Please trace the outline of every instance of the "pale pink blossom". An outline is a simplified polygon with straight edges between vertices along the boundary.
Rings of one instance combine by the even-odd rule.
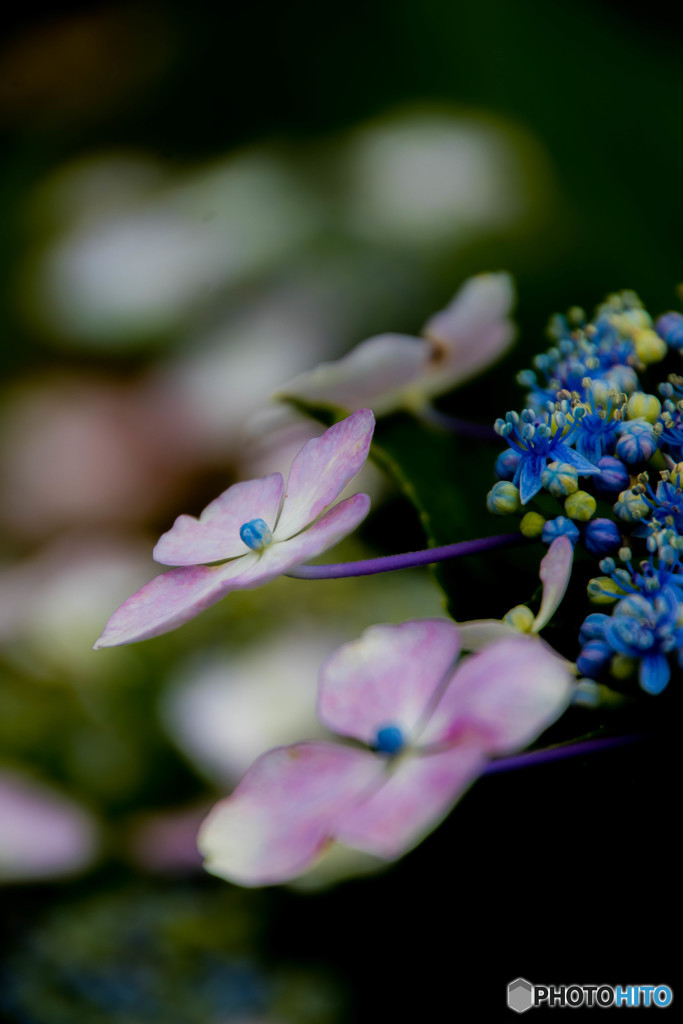
[[[254,588],[305,562],[337,543],[357,526],[369,511],[369,498],[363,492],[332,505],[366,460],[375,423],[371,411],[362,409],[328,429],[323,435],[308,442],[293,460],[286,488],[281,473],[233,485],[205,508],[199,518],[182,514],[153,550],[156,561],[178,567],[153,579],[123,604],[109,620],[95,647],[115,646],[157,636],[183,624],[233,590]]]
[[[24,882],[73,875],[90,866],[96,856],[99,843],[98,831],[94,821],[87,812],[67,797],[54,789],[15,772],[4,769],[0,773],[0,882]]]
[[[543,643],[520,635],[497,643],[455,665],[460,645],[458,627],[448,620],[428,619],[370,627],[359,640],[342,646],[326,662],[321,673],[318,704],[319,719],[331,730],[365,744],[366,748],[315,740],[270,750],[253,764],[231,797],[217,804],[201,828],[198,844],[210,872],[247,887],[288,881],[308,869],[333,841],[388,860],[396,858],[420,841],[445,815],[492,758],[523,748],[562,713],[569,701],[572,677],[568,666]]]
[[[330,406],[347,410],[369,407],[379,416],[402,408],[420,410],[433,398],[450,390],[485,368],[501,356],[513,341],[516,330],[510,315],[515,296],[511,278],[504,273],[478,275],[466,281],[448,306],[427,320],[420,338],[399,334],[382,334],[364,341],[343,358],[319,366],[298,376],[280,389],[277,398],[300,400],[315,406]]]

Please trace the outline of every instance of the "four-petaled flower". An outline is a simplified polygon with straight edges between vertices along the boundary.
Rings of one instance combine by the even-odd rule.
[[[233,485],[205,508],[199,518],[182,514],[170,530],[161,537],[153,552],[156,561],[178,567],[153,579],[119,607],[108,622],[94,648],[119,645],[153,637],[176,628],[222,598],[230,590],[255,588],[317,555],[338,542],[360,523],[369,510],[369,497],[361,492],[329,508],[362,466],[367,456],[374,427],[372,411],[364,408],[328,429],[323,435],[308,442],[293,460],[286,490],[281,473]]]
[[[340,360],[323,364],[298,376],[278,391],[278,397],[302,400],[315,406],[330,406],[350,411],[365,406],[371,407],[377,416],[401,409],[420,410],[432,398],[448,391],[495,361],[514,340],[516,330],[510,314],[514,301],[514,287],[508,274],[480,274],[466,281],[448,306],[427,321],[420,338],[398,334],[383,334],[367,339]]]
[[[232,795],[215,807],[200,830],[198,844],[210,872],[245,886],[277,884],[304,872],[333,840],[391,861],[421,840],[441,820],[492,757],[524,748],[567,707],[571,690],[571,668],[540,641],[521,636],[503,640],[455,665],[460,643],[457,625],[445,620],[430,619],[372,627],[357,641],[342,646],[326,662],[321,673],[318,706],[319,719],[333,731],[366,744],[371,750],[330,742],[305,742],[275,749],[259,757]]]

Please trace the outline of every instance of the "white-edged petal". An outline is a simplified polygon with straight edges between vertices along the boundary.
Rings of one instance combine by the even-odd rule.
[[[275,540],[284,540],[292,537],[311,523],[326,511],[360,469],[367,457],[374,428],[374,416],[369,409],[361,409],[328,429],[324,434],[307,442],[293,461],[287,484],[282,511],[274,533]]]
[[[427,368],[433,349],[425,339],[399,334],[382,334],[368,339],[358,345],[347,355],[336,361],[323,363],[312,370],[299,375],[281,389],[275,397],[300,399],[314,405],[329,406],[353,411],[366,407],[372,408],[377,416],[390,411],[399,404],[400,395]]]
[[[507,273],[487,273],[470,278],[464,283],[448,306],[427,321],[422,333],[437,346],[437,355],[422,383],[425,393],[432,396],[442,393],[467,379],[495,361],[512,343],[516,335],[516,328],[509,316],[516,300],[513,280]]]
[[[315,861],[334,837],[334,825],[339,816],[381,778],[384,768],[382,760],[371,753],[334,743],[305,742],[288,747],[276,748],[261,756],[250,768],[233,794],[216,805],[200,829],[198,846],[205,859],[205,869],[216,875],[245,886],[276,884],[297,876]]]
[[[560,604],[565,594],[571,574],[574,550],[571,542],[568,537],[562,536],[554,539],[540,565],[539,575],[543,585],[543,592],[541,606],[532,626],[533,632],[539,632],[548,622],[552,617]]]

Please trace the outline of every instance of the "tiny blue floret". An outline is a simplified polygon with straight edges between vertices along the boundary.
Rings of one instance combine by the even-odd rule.
[[[392,755],[398,753],[404,745],[404,740],[402,732],[400,728],[394,725],[389,725],[381,727],[377,730],[375,742],[375,746],[378,752]]]
[[[655,328],[657,332],[667,343],[672,348],[680,350],[683,349],[683,315],[677,312],[671,312],[661,315],[656,323]]]
[[[600,556],[607,555],[617,551],[622,545],[622,538],[618,527],[613,521],[603,518],[598,518],[587,523],[584,532],[584,544],[591,553]]]
[[[241,526],[239,531],[241,540],[250,548],[255,551],[261,551],[271,543],[272,539],[272,532],[264,520],[259,518],[249,521]]]
[[[618,493],[630,487],[630,474],[623,462],[612,456],[604,456],[597,461],[596,466],[600,471],[600,475],[594,478],[595,491],[602,495],[608,495],[612,493]]]

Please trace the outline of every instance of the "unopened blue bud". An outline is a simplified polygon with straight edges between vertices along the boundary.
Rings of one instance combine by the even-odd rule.
[[[508,449],[499,454],[496,460],[495,467],[495,473],[499,480],[512,480],[518,467],[520,460],[520,456],[512,449]]]
[[[647,461],[651,458],[657,447],[657,442],[652,425],[643,420],[635,420],[622,423],[620,430],[621,435],[616,446],[616,456],[628,465],[633,465]]]
[[[376,734],[375,745],[376,749],[380,752],[392,755],[397,753],[404,747],[404,738],[401,729],[395,725],[387,725],[378,729]]]
[[[505,515],[512,514],[520,508],[520,497],[518,488],[512,482],[502,480],[497,482],[489,492],[486,501],[488,511],[493,514],[500,515]]]
[[[602,495],[616,494],[630,486],[630,474],[623,462],[612,456],[603,456],[596,464],[601,473],[592,477],[592,481],[596,491]]]
[[[622,546],[622,539],[619,529],[613,521],[605,518],[598,518],[587,523],[584,532],[584,543],[588,550],[594,555],[605,555],[617,550]]]
[[[676,312],[668,312],[659,317],[655,325],[657,332],[666,342],[670,347],[679,350],[683,349],[683,314]]]
[[[542,534],[542,541],[546,544],[551,544],[553,540],[561,536],[567,536],[573,545],[578,541],[580,534],[578,527],[569,519],[563,516],[559,516],[544,523]]]
[[[612,617],[602,613],[591,613],[585,619],[580,629],[579,636],[579,640],[582,646],[592,640],[604,640],[606,627]]]
[[[585,645],[576,661],[577,670],[580,674],[593,678],[600,675],[608,665],[614,652],[612,648],[607,642],[597,639],[588,641]]]
[[[521,387],[532,388],[536,385],[537,379],[536,374],[531,370],[522,370],[517,375],[517,381]]]
[[[239,532],[242,540],[248,547],[255,551],[261,551],[271,543],[272,539],[272,532],[266,523],[263,519],[258,518],[250,521],[242,525]]]

